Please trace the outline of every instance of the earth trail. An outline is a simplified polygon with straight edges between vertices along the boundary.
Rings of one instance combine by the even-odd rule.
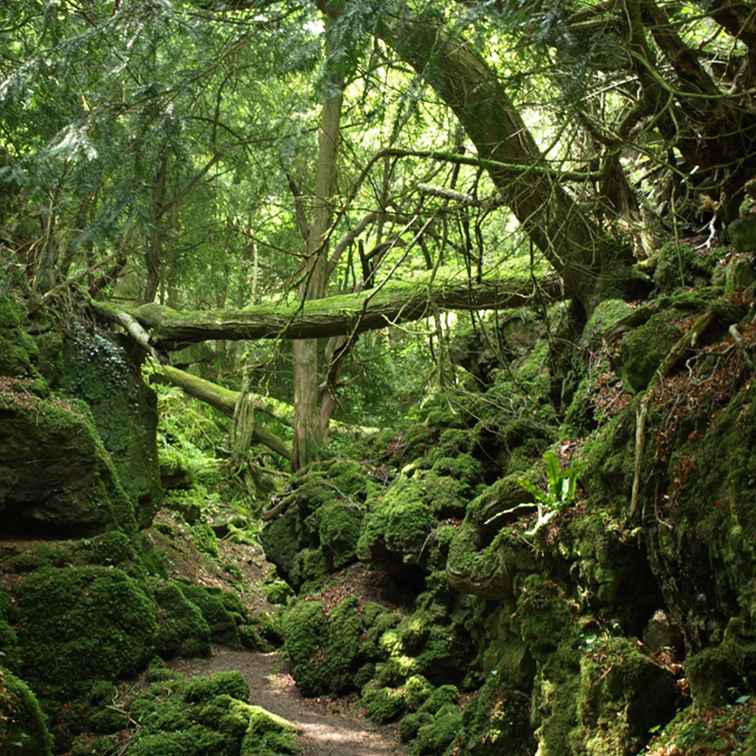
[[[379,727],[360,717],[343,701],[326,698],[309,699],[302,697],[292,678],[285,670],[285,663],[280,653],[257,653],[216,647],[209,659],[184,659],[173,662],[170,666],[187,675],[202,675],[223,671],[239,671],[250,687],[250,702],[259,705],[272,712],[289,720],[301,729],[300,743],[306,756],[384,756],[407,753],[400,743],[396,727]]]

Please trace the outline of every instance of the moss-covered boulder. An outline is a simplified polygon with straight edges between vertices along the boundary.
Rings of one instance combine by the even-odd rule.
[[[357,554],[360,559],[398,570],[404,565],[418,563],[422,549],[436,522],[430,506],[426,498],[426,490],[421,480],[403,477],[396,481],[385,494],[368,499],[368,510],[357,546]]]
[[[507,681],[499,679],[498,674],[489,674],[483,686],[464,710],[464,730],[458,734],[457,741],[463,752],[472,756],[494,756],[505,753],[511,756],[530,756],[536,751],[529,718],[530,700],[528,695],[521,691],[507,687]]]
[[[653,315],[642,325],[632,330],[623,338],[621,348],[621,373],[627,389],[633,392],[643,391],[670,350],[683,334],[682,318],[681,313],[673,309],[668,309]]]
[[[369,718],[380,724],[384,724],[398,720],[407,710],[403,688],[397,688],[381,687],[374,683],[370,683],[363,688],[361,702],[364,707]]]
[[[319,536],[321,546],[326,556],[329,570],[339,569],[356,560],[356,548],[364,513],[362,508],[352,503],[341,501],[327,503],[319,512]]]
[[[16,385],[5,386],[0,391],[0,516],[16,527],[52,531],[59,535],[88,535],[111,528],[120,528],[128,532],[134,532],[135,523],[132,505],[121,484],[110,457],[103,446],[87,406],[78,400],[54,397],[43,399]]]
[[[612,638],[598,642],[582,656],[580,664],[580,683],[577,697],[578,729],[573,735],[589,756],[635,756],[648,741],[651,729],[666,724],[674,713],[677,696],[674,675],[642,652],[637,641],[624,638]]]
[[[659,291],[668,292],[681,287],[707,286],[710,281],[716,265],[726,251],[723,247],[708,248],[704,247],[697,249],[690,245],[679,243],[669,243],[662,246],[658,253],[654,275],[654,281]]]
[[[463,726],[463,717],[461,709],[453,704],[445,704],[427,723],[421,724],[411,750],[412,756],[432,756],[445,753],[447,748],[455,740]]]
[[[303,694],[308,697],[328,692],[341,693],[355,687],[354,677],[365,658],[361,648],[364,625],[357,607],[356,599],[346,598],[327,614],[321,601],[302,600],[284,612],[282,621],[285,650],[289,657],[291,672]]]
[[[0,752],[5,756],[52,756],[52,740],[46,726],[45,718],[34,693],[24,682],[9,671],[0,667]]]
[[[154,577],[150,582],[151,593],[157,607],[158,630],[155,639],[155,651],[166,659],[175,656],[209,656],[211,631],[207,621],[198,607],[187,599],[178,583]]]
[[[238,672],[223,672],[204,677],[188,678],[178,676],[150,685],[131,702],[128,715],[139,724],[138,733],[129,743],[126,753],[131,756],[269,756],[300,753],[296,743],[296,728],[286,720],[248,703],[249,687]]]
[[[157,421],[157,407],[156,394],[142,380],[138,365],[122,344],[109,335],[75,326],[63,341],[63,365],[59,383],[60,390],[86,402],[92,412],[97,430],[107,451],[110,455],[126,492],[133,503],[139,526],[148,527],[160,503],[161,488],[156,439]]]
[[[327,572],[341,567],[353,560],[365,500],[376,488],[359,463],[339,459],[316,463],[293,477],[283,502],[284,509],[267,523],[261,534],[261,542],[269,561],[276,565],[281,576],[297,591],[306,585],[308,589],[317,588]]]
[[[756,699],[752,696],[744,696],[740,702],[718,708],[703,708],[693,705],[681,709],[671,721],[659,731],[655,728],[656,734],[644,752],[651,756],[666,756],[670,754],[683,754],[687,756],[750,756],[756,752]]]
[[[11,671],[18,672],[21,666],[21,662],[17,635],[10,623],[9,613],[10,605],[10,596],[4,591],[0,590],[0,666],[4,667]]]
[[[95,679],[113,680],[142,668],[152,653],[157,632],[157,625],[154,604],[137,583],[118,568],[96,567],[66,568],[45,568],[24,579],[14,590],[16,601],[16,626],[23,663],[23,675],[41,691],[50,697],[60,698],[80,693]]]
[[[188,601],[199,609],[203,618],[209,627],[211,640],[228,646],[237,648],[241,647],[241,641],[239,633],[239,626],[246,624],[249,619],[246,610],[237,598],[232,594],[219,588],[213,588],[182,582],[180,588],[182,593]]]
[[[730,704],[741,695],[748,695],[756,689],[756,632],[751,628],[743,634],[745,639],[736,637],[733,626],[739,625],[738,619],[730,622],[724,641],[717,646],[706,648],[688,657],[684,666],[694,703],[702,709]]]

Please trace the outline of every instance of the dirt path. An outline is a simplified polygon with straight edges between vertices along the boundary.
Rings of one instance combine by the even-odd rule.
[[[198,675],[231,670],[239,671],[250,686],[250,701],[297,724],[302,730],[300,741],[306,756],[381,756],[407,753],[400,743],[396,727],[379,727],[359,717],[347,701],[330,699],[306,699],[301,696],[292,678],[286,671],[281,655],[275,652],[266,654],[215,648],[211,658],[178,660],[170,665],[187,675]]]

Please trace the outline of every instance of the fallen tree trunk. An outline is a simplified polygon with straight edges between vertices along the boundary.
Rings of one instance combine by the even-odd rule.
[[[189,395],[209,404],[232,418],[239,395],[238,392],[171,366],[161,365],[156,367],[156,373],[161,380],[181,388]],[[293,427],[294,415],[293,407],[285,402],[267,397],[263,398],[257,395],[251,395],[255,411],[259,411],[289,427]],[[331,420],[336,430],[347,435],[373,433],[377,431],[377,427],[348,424],[337,420]],[[279,447],[272,446],[263,440],[259,441],[277,452],[285,442],[279,440]]]
[[[396,284],[355,294],[336,296],[287,305],[261,305],[239,310],[211,310],[188,313],[153,304],[128,309],[128,313],[150,332],[150,344],[162,350],[178,349],[188,344],[214,339],[247,340],[266,338],[306,339],[352,334],[381,328],[397,323],[421,319],[432,313],[432,308],[471,311],[525,306],[537,297],[549,301],[563,297],[560,278],[553,276],[540,279],[536,290],[532,279],[522,276],[471,284],[445,281]],[[127,309],[97,302],[94,307],[103,314]]]
[[[235,408],[239,393],[173,367],[161,365],[158,374],[171,383],[179,387],[189,395],[202,401],[206,402],[228,416],[233,417]],[[290,446],[276,435],[255,425],[252,435],[252,443],[260,443],[290,461],[292,454]],[[265,402],[257,397],[251,396],[255,408],[284,422],[288,421],[278,417]]]

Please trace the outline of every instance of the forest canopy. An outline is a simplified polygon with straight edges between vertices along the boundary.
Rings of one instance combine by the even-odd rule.
[[[445,311],[462,303],[479,326],[478,309],[571,299],[575,321],[583,323],[600,301],[612,296],[632,297],[645,293],[660,240],[686,238],[708,248],[750,207],[756,164],[756,16],[751,2],[630,0],[555,2],[228,0],[99,2],[23,0],[0,8],[0,100],[3,116],[0,125],[0,288],[22,292],[34,308],[50,303],[94,309],[125,324],[165,362],[172,350],[192,341],[215,339],[218,379],[244,390],[244,351],[228,341],[259,336],[232,326],[238,311],[284,317],[260,327],[278,338],[323,300],[338,295],[340,324],[322,332],[298,332],[291,351],[293,398],[294,407],[294,466],[308,462],[322,444],[361,331],[425,317],[434,359],[444,361]],[[394,308],[370,320],[371,307],[393,296]],[[210,319],[216,325],[187,339],[187,331]],[[170,323],[181,321],[183,332],[160,336]]]

